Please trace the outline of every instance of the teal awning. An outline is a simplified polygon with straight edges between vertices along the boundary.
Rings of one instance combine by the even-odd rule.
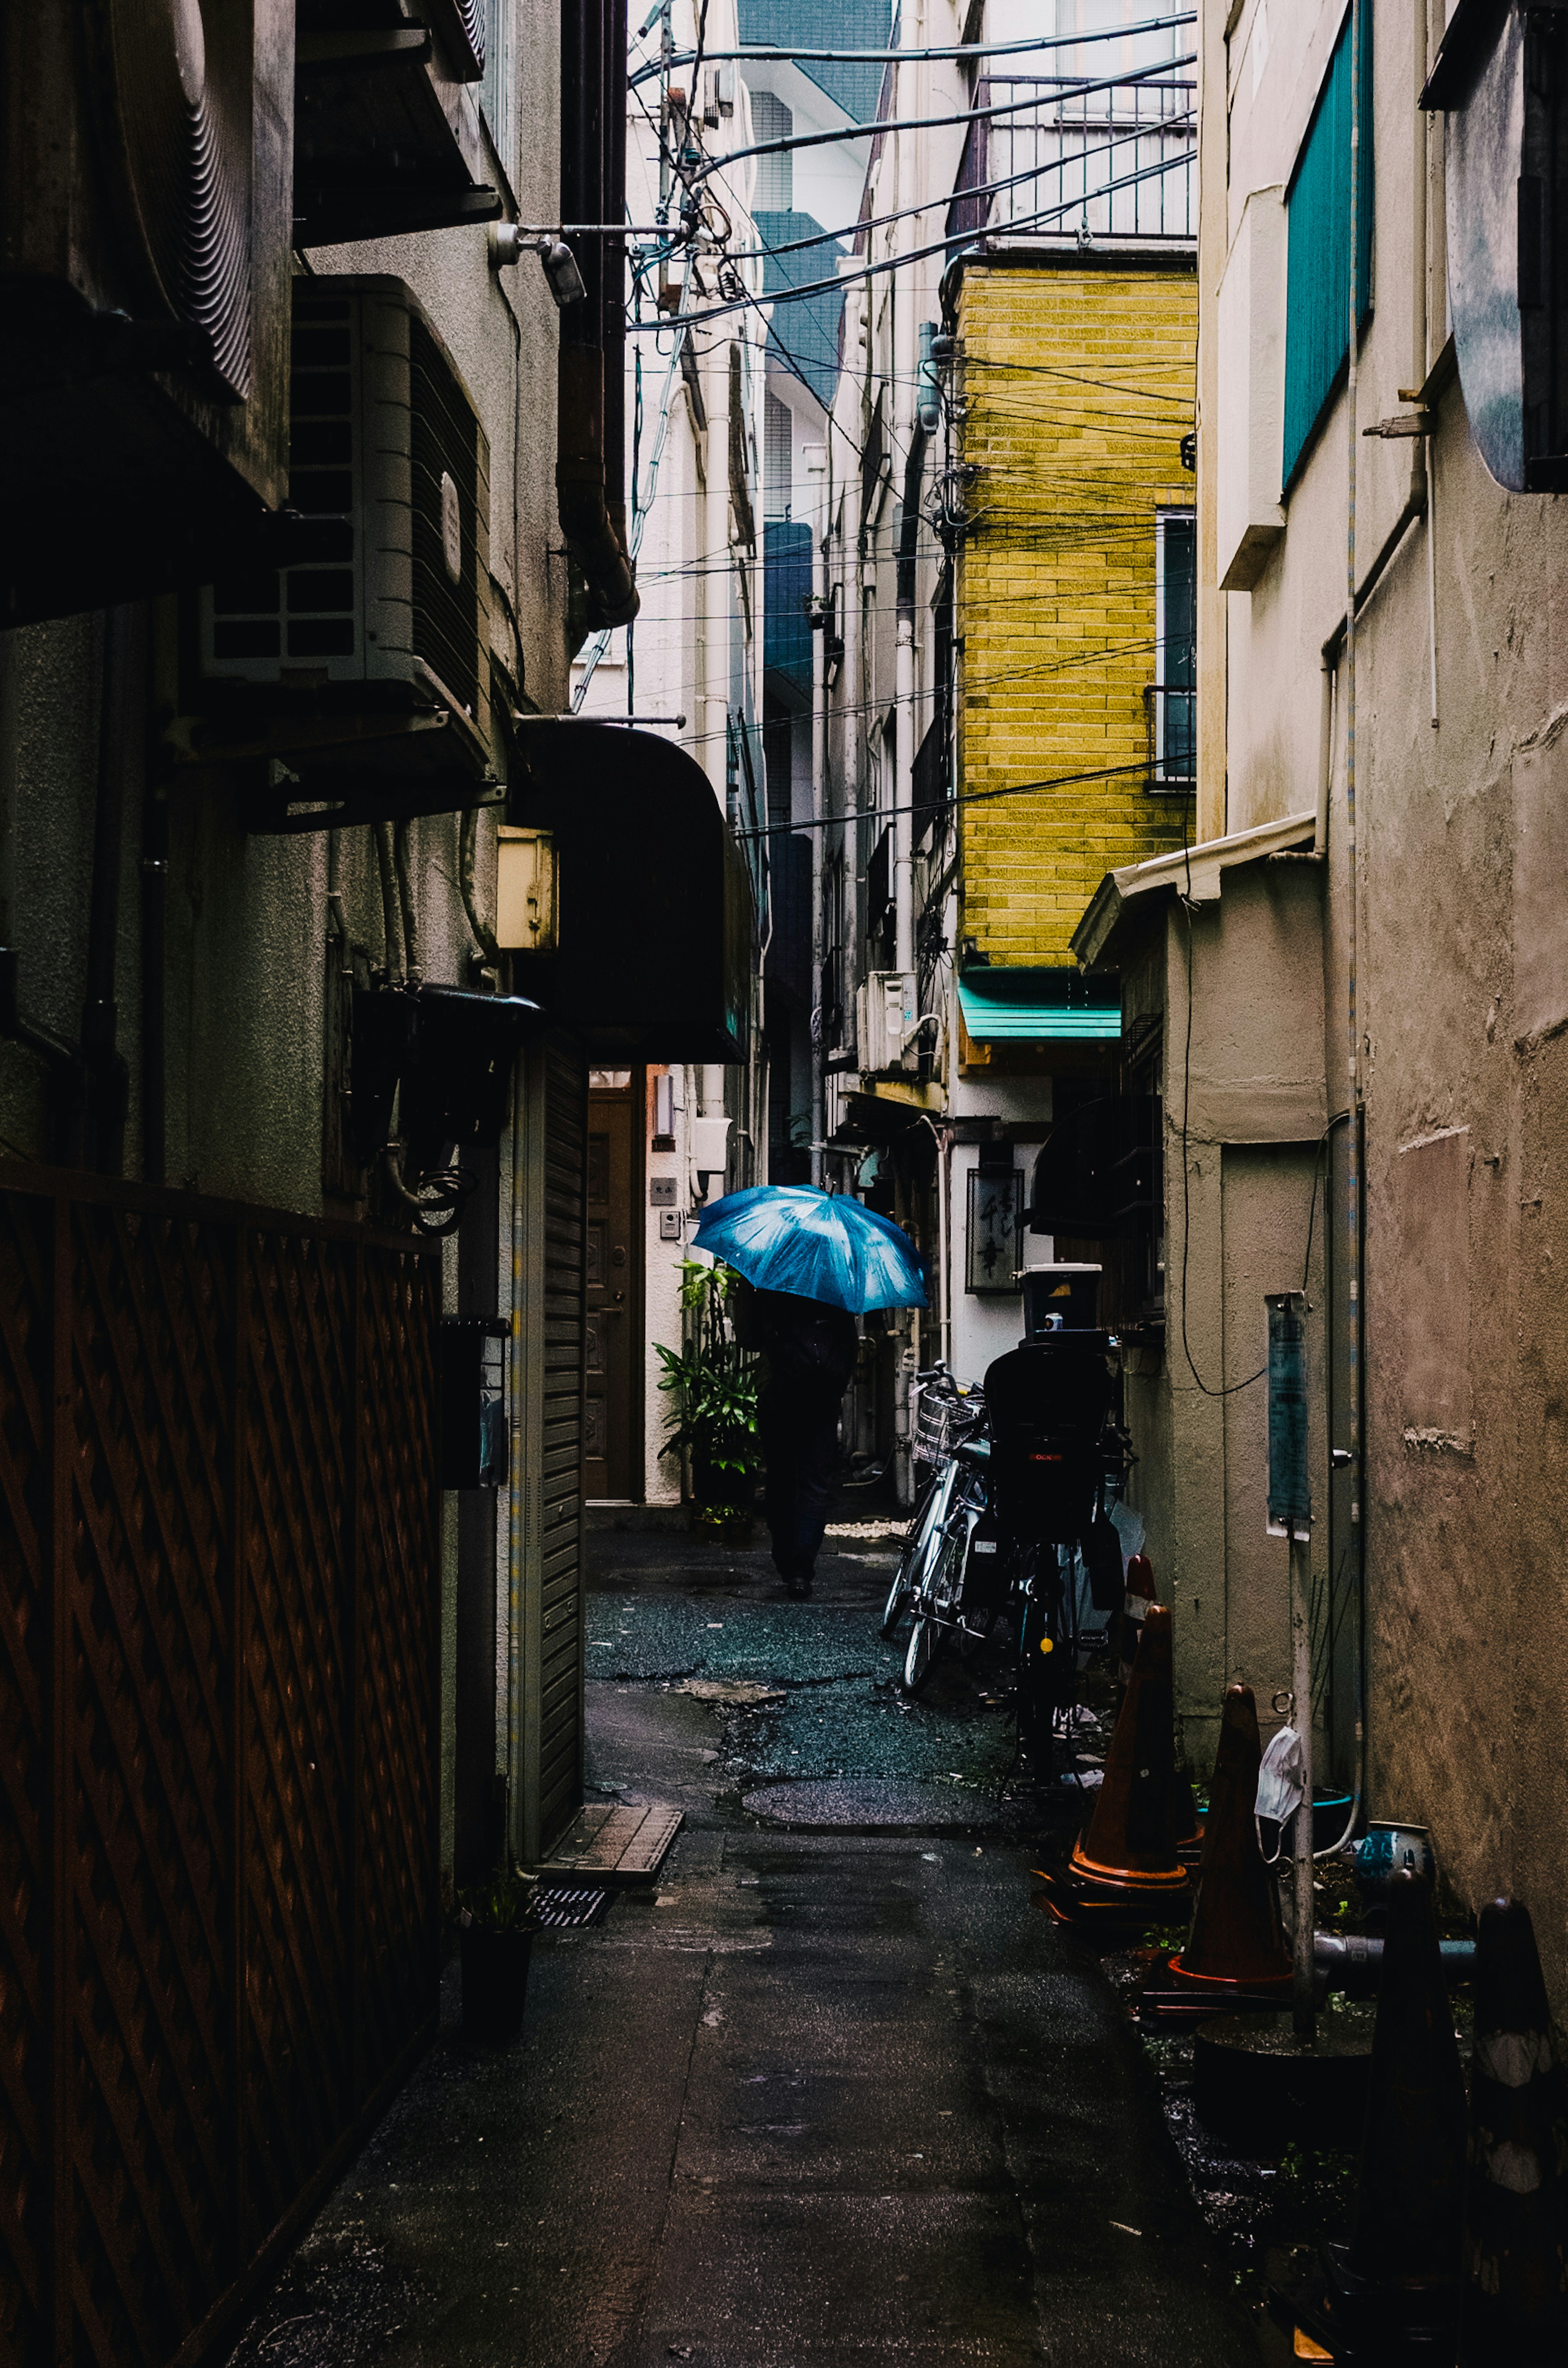
[[[959,996],[964,1024],[970,1037],[980,1042],[1010,1040],[1117,1040],[1120,1034],[1119,980],[1116,977],[1087,976],[1071,968],[971,968],[959,977]]]

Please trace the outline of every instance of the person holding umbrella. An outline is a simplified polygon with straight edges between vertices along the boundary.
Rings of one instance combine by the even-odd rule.
[[[767,1469],[766,1508],[775,1565],[792,1597],[809,1596],[836,1467],[838,1412],[858,1351],[855,1315],[881,1307],[927,1304],[919,1254],[901,1229],[852,1197],[801,1187],[758,1187],[726,1195],[703,1212],[694,1243],[739,1273],[744,1285],[735,1301],[736,1335],[744,1346],[761,1349],[768,1366],[757,1413]]]

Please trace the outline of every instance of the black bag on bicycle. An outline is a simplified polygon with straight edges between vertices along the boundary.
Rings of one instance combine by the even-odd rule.
[[[1113,1522],[1101,1511],[1097,1511],[1080,1544],[1095,1611],[1108,1614],[1121,1611],[1125,1588],[1120,1539]]]

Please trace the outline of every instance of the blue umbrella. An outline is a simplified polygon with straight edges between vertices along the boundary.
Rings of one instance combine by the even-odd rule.
[[[814,1188],[767,1186],[730,1193],[705,1209],[695,1235],[696,1245],[741,1273],[756,1288],[806,1297],[858,1313],[897,1305],[925,1307],[927,1304],[922,1263],[911,1239],[896,1225],[849,1195],[830,1195]]]

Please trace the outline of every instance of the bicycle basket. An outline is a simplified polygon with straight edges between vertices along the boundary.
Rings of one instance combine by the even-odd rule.
[[[934,1466],[947,1458],[956,1445],[984,1429],[985,1409],[983,1393],[974,1388],[960,1396],[950,1384],[944,1390],[928,1384],[921,1388],[915,1414],[914,1435],[914,1454],[916,1462]]]

